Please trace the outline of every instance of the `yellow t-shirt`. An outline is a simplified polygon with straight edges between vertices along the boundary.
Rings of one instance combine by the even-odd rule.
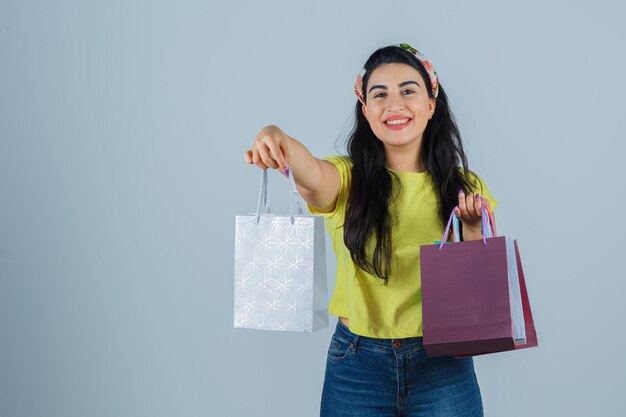
[[[441,240],[443,231],[437,212],[437,194],[427,173],[392,171],[398,175],[402,189],[397,201],[397,222],[392,231],[393,259],[388,286],[383,286],[383,280],[360,269],[353,262],[343,239],[343,225],[350,186],[351,158],[342,156],[328,156],[321,159],[331,162],[338,168],[341,184],[335,208],[330,212],[324,212],[307,204],[309,211],[314,215],[325,216],[325,225],[332,241],[337,260],[336,283],[329,307],[330,314],[349,318],[350,330],[356,334],[369,337],[390,339],[422,336],[422,317],[419,245],[428,245]],[[492,196],[482,179],[478,178],[481,187],[476,191],[489,200],[491,208],[495,209],[498,203]]]

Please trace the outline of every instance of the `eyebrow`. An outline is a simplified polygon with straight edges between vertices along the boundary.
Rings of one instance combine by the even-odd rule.
[[[414,84],[418,86],[419,88],[419,84],[415,81],[406,81],[399,84],[398,83],[398,87],[402,87],[409,84]],[[370,88],[368,93],[372,91],[373,89],[378,88],[386,90],[388,89],[387,86],[383,85],[375,85]]]

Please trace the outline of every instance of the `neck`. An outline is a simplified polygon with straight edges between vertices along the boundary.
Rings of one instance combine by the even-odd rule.
[[[403,147],[385,146],[386,166],[390,169],[403,172],[423,172],[424,169],[420,160],[420,149],[421,141],[411,148]]]

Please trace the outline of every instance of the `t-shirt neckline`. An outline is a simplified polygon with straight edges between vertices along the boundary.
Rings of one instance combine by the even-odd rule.
[[[425,170],[420,172],[412,171],[399,171],[389,168],[387,168],[388,170],[393,172],[397,174],[416,175],[423,175],[427,174],[427,171]]]

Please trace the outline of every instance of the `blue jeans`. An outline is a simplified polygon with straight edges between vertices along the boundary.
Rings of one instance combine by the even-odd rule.
[[[426,416],[431,417],[456,416],[476,417],[483,416],[482,400],[471,357],[460,359],[452,357],[428,358],[423,348],[421,337],[398,339],[379,339],[356,335],[339,320],[329,346],[320,410],[321,417],[357,416],[396,417],[407,417]]]

